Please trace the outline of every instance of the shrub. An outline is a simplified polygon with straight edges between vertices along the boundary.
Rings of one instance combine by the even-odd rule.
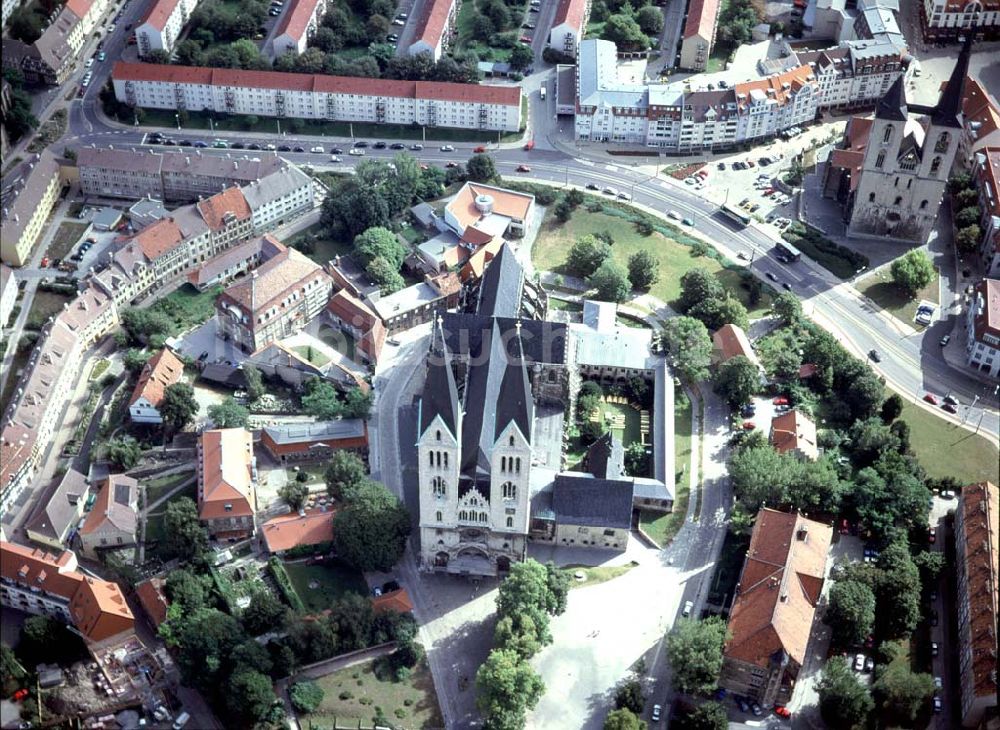
[[[268,567],[285,601],[297,612],[303,612],[305,607],[301,599],[296,592],[286,571],[282,563],[277,557],[271,557],[268,562]]]

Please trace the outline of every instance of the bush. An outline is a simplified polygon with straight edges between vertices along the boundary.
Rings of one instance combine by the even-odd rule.
[[[292,704],[297,711],[306,713],[313,712],[322,702],[324,695],[323,689],[314,682],[310,681],[303,681],[295,683],[292,687],[289,694]]]
[[[781,235],[785,239],[839,277],[845,279],[852,277],[856,272],[869,266],[869,261],[867,257],[832,241],[815,228],[794,221]]]

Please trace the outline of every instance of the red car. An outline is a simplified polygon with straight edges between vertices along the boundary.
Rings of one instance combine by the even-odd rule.
[[[750,421],[744,421],[742,425],[743,430],[747,431],[754,430],[755,426],[754,422]]]
[[[484,146],[478,146],[473,149],[474,153],[485,153],[486,151],[486,147]]]
[[[519,41],[526,44],[530,44],[532,41],[530,37],[526,36],[521,36]]]
[[[941,406],[944,411],[954,414],[958,412],[955,406],[949,403],[946,403]]]
[[[50,262],[49,263],[49,258],[46,256],[42,258],[41,263],[41,267],[44,268],[48,267]]]
[[[772,404],[782,406],[790,404],[786,397],[780,397],[773,399]]]
[[[526,173],[531,172],[531,168],[529,166],[525,165],[521,164],[523,165],[519,165],[516,169],[517,172]]]
[[[19,702],[28,696],[29,693],[27,688],[23,688],[16,691],[11,699],[15,702]]]
[[[791,711],[787,707],[776,705],[774,709],[775,714],[782,718],[786,719],[790,719],[792,715]]]
[[[840,534],[845,535],[849,534],[850,530],[849,523],[847,519],[842,519],[840,526]]]
[[[938,400],[932,393],[927,393],[923,398],[924,401],[933,405],[938,405]]]
[[[533,149],[535,145],[534,141],[530,140],[525,144],[523,148],[525,151],[529,151]]]

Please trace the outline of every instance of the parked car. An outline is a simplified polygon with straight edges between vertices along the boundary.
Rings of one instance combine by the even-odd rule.
[[[776,275],[772,272],[768,271],[765,275],[769,280],[773,281],[777,281],[777,279]]]
[[[773,399],[772,403],[775,405],[789,405],[789,401],[787,397],[781,396]]]
[[[930,646],[931,656],[933,657],[937,657],[939,653],[939,646],[937,642],[931,642]]]
[[[359,140],[359,141],[354,142],[353,147],[358,148],[367,148],[368,146],[368,142],[363,140]]]
[[[871,360],[877,363],[881,361],[881,357],[877,350],[873,349],[869,351],[868,356]]]
[[[842,518],[840,523],[840,527],[839,531],[841,535],[846,535],[850,533],[850,526],[848,521],[846,518]]]
[[[482,145],[481,145],[474,148],[473,152],[477,154],[485,153],[486,151],[486,147]]]
[[[763,713],[758,703],[755,702],[751,704],[751,710],[753,715],[758,717],[762,715]]]
[[[692,227],[694,226],[694,222],[692,219],[688,218],[684,218],[682,221],[683,224],[687,226]]]
[[[690,617],[692,613],[694,606],[693,601],[686,601],[683,608],[682,612],[682,616],[686,618]]]
[[[953,404],[949,403],[945,403],[941,406],[943,410],[949,413],[955,414],[957,413],[957,409]]]
[[[447,144],[446,145],[442,145],[439,149],[443,152],[453,152],[455,151],[455,147],[453,145]]]
[[[660,704],[654,704],[652,710],[651,715],[651,719],[655,722],[659,721],[661,716],[662,708]]]
[[[791,711],[786,707],[777,705],[774,709],[775,714],[780,717],[784,719],[791,719],[792,715]]]
[[[402,143],[398,143],[398,142],[391,145],[390,144],[390,149],[397,150],[404,150],[406,146]]]
[[[450,169],[458,167],[458,163],[457,163],[453,161],[448,161],[450,162],[445,163],[445,167]]]
[[[930,527],[928,533],[928,541],[932,544],[936,542],[936,528]]]
[[[523,173],[527,173],[531,172],[531,167],[527,165],[522,164],[522,165],[517,166],[516,171],[519,172]]]
[[[593,183],[589,183],[585,186],[587,190],[598,191],[600,190],[600,188],[597,184]]]
[[[317,145],[318,146],[313,146],[310,151],[313,153],[321,154],[325,154],[325,150],[323,146]]]
[[[755,416],[755,406],[752,404],[747,404],[742,407],[741,411],[741,415],[745,418],[749,418]]]
[[[939,618],[937,610],[933,609],[930,613],[929,617],[930,625],[936,627],[939,623]]]
[[[865,655],[860,653],[855,656],[853,667],[855,671],[859,672],[863,671],[865,664]]]
[[[609,195],[613,196],[617,195],[617,189],[613,187],[609,186],[605,186],[602,190],[603,193]]]
[[[960,403],[956,397],[949,393],[943,398],[944,402],[953,405],[957,405]]]
[[[747,420],[743,422],[742,427],[743,431],[750,431],[756,429],[755,422]]]
[[[874,669],[875,663],[873,657],[870,656],[866,658],[865,663],[864,672],[871,673]]]
[[[938,405],[939,401],[938,401],[937,397],[930,393],[926,393],[923,397],[923,400],[928,403],[934,405]]]
[[[749,712],[750,707],[746,700],[741,697],[737,697],[736,700],[738,706],[741,712]]]
[[[951,338],[949,334],[945,334],[939,341],[939,346],[943,347],[947,346],[950,341]]]
[[[375,149],[381,150],[382,149],[386,149],[387,145],[385,142],[381,141],[377,141],[371,146]]]
[[[935,676],[933,681],[934,681],[935,690],[939,690],[943,688],[943,681],[941,676]]]
[[[364,149],[357,148],[353,148],[348,152],[352,156],[364,156],[366,153]]]
[[[293,152],[300,153],[306,152],[305,151],[304,147],[300,146],[297,146],[293,148]]]
[[[631,199],[631,195],[629,193],[623,192],[619,192],[616,197],[621,200],[628,201],[632,200]]]
[[[941,697],[935,696],[933,699],[933,709],[935,713],[941,713],[943,710],[943,702]]]
[[[717,169],[720,170],[725,170],[726,168],[725,163],[720,161],[717,165]]]
[[[419,143],[414,143],[416,144],[411,144],[409,149],[412,151],[420,151],[424,149],[423,145]]]

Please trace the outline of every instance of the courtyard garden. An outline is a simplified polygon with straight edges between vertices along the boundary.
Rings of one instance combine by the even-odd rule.
[[[378,659],[338,671],[315,680],[324,692],[324,699],[315,711],[303,716],[303,727],[366,727],[370,724],[411,728],[431,728],[444,727],[431,675],[425,662],[418,663],[405,680],[399,680],[390,672],[379,671]]]
[[[294,590],[301,600],[307,612],[314,613],[325,610],[337,599],[350,592],[365,596],[368,594],[367,586],[360,572],[334,560],[328,560],[321,563],[312,563],[306,561],[284,562],[283,566]]]

